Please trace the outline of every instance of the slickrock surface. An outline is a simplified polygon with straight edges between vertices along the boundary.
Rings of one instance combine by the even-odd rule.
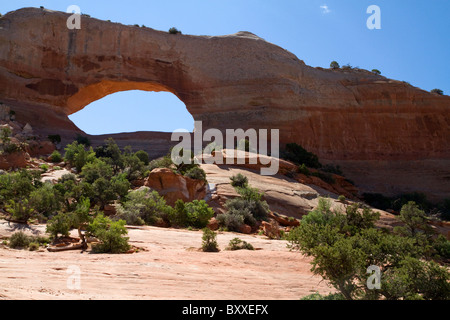
[[[316,292],[327,293],[333,291],[320,277],[311,275],[309,260],[297,252],[290,252],[286,247],[286,241],[268,240],[261,236],[254,236],[230,233],[220,233],[217,238],[221,251],[217,253],[208,253],[200,252],[202,232],[148,227],[129,230],[130,244],[146,249],[138,253],[118,255],[81,253],[79,251],[54,252],[33,252],[0,247],[0,299],[169,299],[181,300],[185,299],[206,300],[210,299],[229,300],[239,299],[246,300],[268,300],[283,299],[296,300],[303,296]],[[258,250],[224,251],[229,241],[236,236],[252,244]],[[76,290],[66,287],[71,274],[66,271],[74,266],[78,267],[81,272],[80,290]],[[7,236],[18,230],[19,226],[0,220],[0,236]],[[41,225],[32,227],[27,233],[43,232],[46,227]]]

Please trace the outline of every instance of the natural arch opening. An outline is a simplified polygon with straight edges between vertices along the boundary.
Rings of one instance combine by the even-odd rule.
[[[144,131],[161,132],[172,132],[178,129],[185,129],[192,133],[194,126],[194,120],[191,114],[187,111],[186,106],[176,95],[168,91],[156,92],[152,92],[140,90],[129,90],[111,93],[92,102],[85,107],[69,116],[70,120],[79,128],[89,135],[97,135]]]

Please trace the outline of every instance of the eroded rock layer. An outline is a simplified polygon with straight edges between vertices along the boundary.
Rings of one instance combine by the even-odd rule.
[[[329,70],[310,67],[291,53],[248,32],[225,36],[203,36],[175,35],[147,28],[102,21],[85,16],[81,16],[81,30],[69,30],[66,25],[69,14],[41,9],[27,8],[8,13],[0,19],[0,98],[15,110],[18,119],[45,133],[61,132],[68,137],[80,130],[66,117],[92,102],[114,92],[128,90],[165,91],[172,92],[183,101],[195,120],[203,120],[203,129],[252,128],[280,129],[280,144],[294,142],[319,155],[321,161],[341,164],[347,176],[363,187],[362,191],[393,193],[407,191],[422,191],[439,199],[450,193],[450,97],[431,94],[400,81],[396,81],[361,70]],[[132,109],[124,105],[124,121]],[[414,162],[414,171],[407,169],[410,161]],[[431,162],[433,167],[424,167]],[[124,140],[134,140],[129,136]]]

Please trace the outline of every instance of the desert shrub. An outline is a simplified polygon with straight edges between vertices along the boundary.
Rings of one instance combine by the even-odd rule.
[[[341,294],[337,293],[331,293],[327,295],[322,295],[318,293],[314,293],[301,298],[301,300],[307,300],[311,301],[318,300],[345,300],[345,299]]]
[[[339,195],[338,200],[340,202],[344,203],[346,201],[346,197],[343,195]]]
[[[169,34],[181,34],[182,32],[177,29],[178,28],[173,27],[169,29]]]
[[[49,165],[47,164],[41,164],[39,167],[43,172],[44,173],[48,171],[49,169]]]
[[[206,180],[206,175],[205,171],[202,168],[198,167],[193,167],[186,171],[187,172],[183,175],[192,179],[207,181]]]
[[[375,229],[374,224],[379,215],[366,208],[348,207],[345,212],[331,209],[331,204],[328,200],[320,199],[318,207],[303,218],[300,226],[291,230],[288,237],[290,248],[300,251],[313,259],[313,266],[312,271],[327,280],[348,300],[357,299],[447,299],[450,295],[449,272],[432,261],[426,261],[422,259],[428,249],[418,244],[417,239],[406,235],[399,235],[390,233],[385,230]],[[371,290],[367,288],[366,283],[368,279],[367,268],[372,265],[379,266],[382,275],[381,289]]]
[[[439,216],[442,220],[446,220],[446,221],[450,220],[450,198],[446,198],[448,199],[444,199],[441,203],[439,203],[437,207],[439,215]]]
[[[205,252],[218,252],[219,250],[216,238],[217,237],[217,233],[213,231],[208,228],[204,228],[203,230],[202,243],[202,250]]]
[[[34,216],[35,211],[30,202],[28,199],[23,199],[19,200],[9,200],[9,202],[6,206],[6,208],[7,212],[11,214],[13,220],[19,221],[24,223],[28,223],[28,220]]]
[[[254,250],[254,247],[249,243],[238,238],[232,238],[234,239],[230,240],[229,244],[227,248],[227,249],[232,251],[239,250]]]
[[[99,239],[100,243],[92,246],[93,252],[100,253],[122,253],[126,252],[130,249],[130,245],[128,243],[128,237],[125,236],[129,233],[125,227],[125,221],[123,220],[113,221],[109,218],[101,214],[99,214],[88,226],[88,232]]]
[[[30,243],[29,243],[28,247],[30,251],[34,251],[38,250],[40,245],[38,244],[40,243],[32,242]]]
[[[335,61],[332,61],[330,64],[330,68],[335,69],[339,69],[340,67],[339,63]]]
[[[6,205],[8,201],[13,200],[17,201],[25,198],[29,198],[30,193],[42,184],[40,180],[40,172],[36,171],[20,170],[21,171],[0,175],[0,204]]]
[[[209,221],[214,215],[214,211],[208,206],[204,200],[195,200],[191,202],[185,203],[180,199],[176,201],[173,210],[168,214],[171,225],[181,227],[205,228]]]
[[[205,228],[209,221],[214,215],[213,209],[203,200],[195,200],[185,204],[185,209],[187,212],[187,225],[193,227],[201,229],[201,228]]]
[[[95,154],[92,148],[86,150],[84,145],[79,143],[76,141],[71,144],[68,144],[65,149],[65,153],[64,160],[70,164],[71,166],[76,168],[77,172],[81,172],[82,168],[88,163],[93,162],[95,158]]]
[[[105,205],[112,201],[126,196],[130,187],[130,183],[127,179],[125,174],[121,174],[114,176],[110,179],[108,179],[101,177],[94,181],[90,187],[86,186],[87,187],[84,191],[85,196],[89,197],[92,203],[100,205],[100,209],[103,209]]]
[[[433,89],[429,92],[434,93],[439,95],[443,95],[444,94],[443,90],[439,89]]]
[[[56,135],[48,135],[48,138],[52,143],[57,144],[61,142],[61,136],[58,134],[54,134]]]
[[[166,221],[171,210],[171,207],[167,205],[163,197],[160,196],[157,191],[150,191],[148,188],[143,190],[138,190],[129,192],[124,202],[118,206],[116,218],[125,220],[130,225],[142,225],[144,224],[153,225],[160,221]]]
[[[79,144],[81,144],[87,147],[88,147],[92,144],[91,143],[88,137],[84,136],[80,134],[77,134],[75,138],[75,141]]]
[[[381,75],[381,71],[380,71],[377,69],[372,69],[372,71],[371,72],[378,75]]]
[[[92,184],[98,179],[102,177],[106,179],[111,179],[113,175],[113,168],[102,160],[95,158],[92,162],[88,163],[82,167],[81,176],[85,182]]]
[[[240,173],[231,177],[230,176],[231,184],[234,187],[241,187],[239,188],[247,187],[248,185],[248,178]]]
[[[57,238],[58,238],[59,235],[64,236],[69,236],[69,233],[72,228],[73,222],[73,214],[71,213],[59,213],[51,218],[47,223],[46,228],[46,232],[52,236],[50,237]]]
[[[292,162],[296,164],[296,165],[300,165],[304,164],[310,168],[318,168],[322,167],[318,159],[317,155],[313,154],[314,153],[309,152],[301,146],[295,143],[290,143],[286,145],[285,150],[281,152],[281,158]]]
[[[42,214],[47,217],[60,209],[62,200],[58,192],[51,183],[45,183],[41,186],[30,193],[30,204],[34,209],[37,213]]]
[[[336,182],[332,175],[329,173],[319,171],[311,173],[311,175],[319,178],[325,182],[329,184],[333,184]]]
[[[30,242],[30,237],[26,235],[23,231],[20,231],[13,233],[10,238],[8,244],[10,248],[27,248]]]
[[[58,163],[62,161],[63,159],[60,153],[56,150],[51,154],[50,159],[53,163]]]
[[[170,154],[167,155],[161,158],[153,160],[149,163],[148,169],[151,171],[154,169],[159,168],[170,168],[173,164],[173,162]]]
[[[354,68],[352,67],[349,63],[347,64],[343,66],[342,65],[342,69],[346,70],[350,70]]]
[[[363,193],[362,195],[365,202],[374,207],[382,210],[386,210],[392,208],[391,199],[379,193]]]
[[[220,227],[228,231],[232,231],[239,232],[241,228],[244,224],[245,216],[252,218],[250,211],[247,210],[247,212],[243,213],[231,211],[232,212],[229,211],[225,213],[217,215],[217,217],[216,218]]]
[[[149,156],[147,152],[143,150],[140,150],[136,152],[135,155],[141,161],[145,164],[143,165],[148,165],[149,163]]]
[[[297,171],[302,174],[307,175],[305,176],[310,176],[311,174],[311,173],[308,168],[307,168],[305,164],[303,164],[299,166]]]

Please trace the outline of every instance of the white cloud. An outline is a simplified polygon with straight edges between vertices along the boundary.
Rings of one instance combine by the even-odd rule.
[[[320,8],[322,9],[322,13],[325,14],[327,14],[331,12],[331,11],[328,6],[329,5],[324,4],[326,5],[321,5]]]

